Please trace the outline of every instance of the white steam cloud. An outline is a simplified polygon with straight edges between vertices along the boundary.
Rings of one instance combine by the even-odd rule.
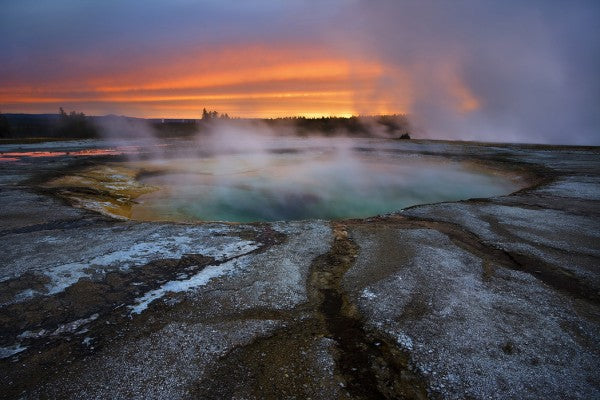
[[[393,211],[416,204],[508,193],[516,188],[514,182],[488,174],[472,171],[459,163],[447,162],[403,154],[397,151],[400,142],[350,138],[346,136],[301,138],[291,135],[292,128],[284,126],[274,128],[264,123],[249,121],[215,121],[191,137],[160,140],[146,127],[137,132],[135,141],[141,152],[131,158],[132,164],[143,171],[144,182],[159,187],[159,191],[142,196],[133,211],[133,219],[165,219],[183,221],[211,220],[244,222],[262,220],[288,220],[293,219],[366,217]],[[117,131],[111,131],[110,136],[114,137]],[[119,128],[113,124],[110,129]]]
[[[486,141],[600,145],[600,52],[600,1],[503,1],[469,0],[447,1],[417,0],[398,1],[392,0],[370,1],[356,1],[342,11],[341,20],[354,22],[337,25],[332,30],[337,34],[335,43],[350,54],[366,54],[389,68],[377,85],[387,88],[373,93],[391,95],[395,104],[401,107],[409,101],[408,110],[414,122],[424,128],[424,134],[432,138]]]

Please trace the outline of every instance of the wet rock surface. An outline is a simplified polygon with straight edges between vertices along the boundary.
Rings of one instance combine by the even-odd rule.
[[[600,149],[574,148],[370,141],[362,147],[472,161],[500,169],[509,167],[533,178],[531,187],[508,196],[417,206],[390,215],[350,221],[308,221],[250,224],[186,224],[121,221],[73,207],[42,185],[76,168],[90,168],[89,160],[64,156],[48,159],[28,158],[0,164],[0,398],[314,398],[432,398],[436,399],[541,398],[600,398],[600,228]],[[53,148],[86,146],[91,143],[54,143]],[[118,162],[118,156],[93,160]]]

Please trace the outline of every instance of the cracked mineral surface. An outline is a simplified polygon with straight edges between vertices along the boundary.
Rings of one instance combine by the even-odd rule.
[[[71,176],[101,163],[119,164],[121,155],[70,156],[75,152],[104,144],[87,141],[0,147],[0,152],[56,151],[57,157],[12,157],[0,166],[0,399],[68,398],[157,399],[287,398],[340,399],[397,398],[422,399],[585,399],[600,398],[600,149],[594,148],[555,147],[382,140],[359,144],[388,152],[449,158],[527,176],[527,187],[509,195],[416,206],[373,218],[331,221],[315,220],[250,224],[141,222],[103,215],[85,208],[71,193],[61,192],[60,182],[82,182]],[[86,191],[95,201],[119,201],[114,193]]]

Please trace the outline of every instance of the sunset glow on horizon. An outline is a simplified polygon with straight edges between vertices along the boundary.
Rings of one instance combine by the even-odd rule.
[[[380,114],[409,112],[410,106],[409,82],[403,82],[406,99],[401,105],[383,97],[377,98],[372,93],[377,81],[394,71],[386,71],[387,67],[374,61],[355,60],[328,55],[325,51],[307,48],[287,49],[269,48],[256,46],[237,49],[207,51],[196,55],[190,55],[161,63],[153,63],[140,70],[134,66],[120,70],[112,70],[105,76],[76,76],[32,86],[26,84],[6,85],[0,89],[4,111],[55,112],[59,107],[74,108],[90,114],[102,114],[111,112],[115,106],[124,114],[140,117],[198,118],[203,108],[214,109],[238,117],[255,117],[264,118],[294,116],[316,117],[321,116],[350,116],[362,113]]]

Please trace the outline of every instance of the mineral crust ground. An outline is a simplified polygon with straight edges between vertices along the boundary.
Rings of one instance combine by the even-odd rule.
[[[249,224],[140,222],[112,218],[75,206],[43,183],[95,163],[118,161],[118,155],[73,157],[71,153],[97,144],[84,142],[0,146],[0,152],[51,150],[64,152],[54,157],[15,157],[0,163],[0,397],[10,399],[227,399],[393,399],[600,399],[600,148],[555,147],[411,141],[386,143],[393,151],[449,158],[515,169],[530,177],[530,186],[507,196],[416,206],[387,215],[358,220],[328,221],[321,220]]]

